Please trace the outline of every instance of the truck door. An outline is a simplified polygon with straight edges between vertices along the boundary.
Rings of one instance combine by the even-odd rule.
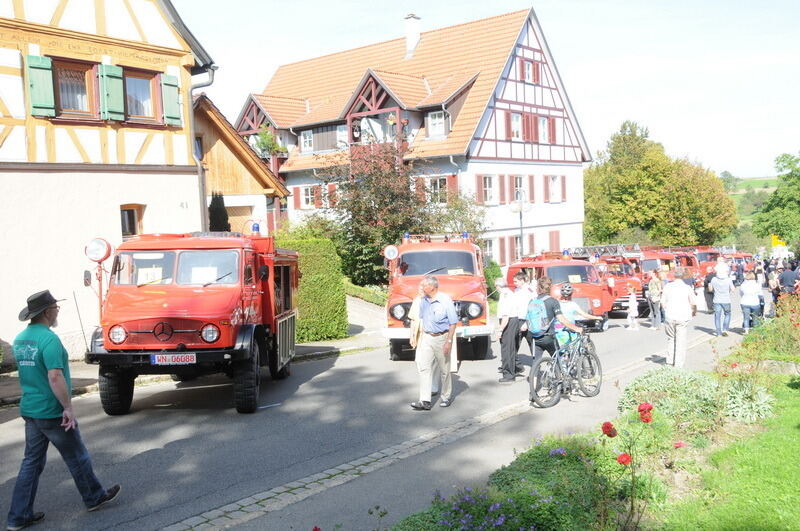
[[[243,280],[243,294],[242,307],[245,322],[249,324],[256,324],[260,322],[261,308],[261,294],[256,279],[256,275],[257,269],[255,259],[255,254],[253,251],[245,250],[244,255]]]

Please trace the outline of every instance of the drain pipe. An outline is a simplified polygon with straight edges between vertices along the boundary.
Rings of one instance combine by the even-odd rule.
[[[202,160],[199,158],[195,148],[196,143],[195,136],[194,109],[194,101],[193,92],[197,89],[203,88],[209,86],[213,83],[215,73],[218,67],[212,63],[206,71],[208,74],[208,80],[191,85],[189,93],[191,114],[189,120],[190,148],[194,162],[197,167],[201,212],[201,231],[207,232],[209,228],[209,220],[207,202],[206,195],[207,197],[205,172],[202,164]]]

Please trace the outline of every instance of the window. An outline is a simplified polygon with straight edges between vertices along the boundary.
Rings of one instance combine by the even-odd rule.
[[[510,126],[511,134],[511,139],[516,140],[522,140],[522,114],[518,113],[510,113],[511,121],[511,128]]]
[[[306,130],[301,132],[301,150],[305,152],[308,151],[313,151],[313,130]]]
[[[489,259],[494,260],[494,251],[493,240],[489,239],[483,241],[484,252],[485,256]]]
[[[549,196],[548,198],[550,203],[557,203],[563,201],[562,193],[561,180],[559,176],[554,175],[546,176],[545,177],[548,181],[548,188]]]
[[[447,181],[446,177],[433,177],[429,179],[429,190],[431,202],[440,203],[447,203]]]
[[[549,132],[550,134],[549,122],[548,117],[537,116],[538,124],[538,142],[541,144],[549,144],[551,140]]]
[[[473,254],[465,251],[424,251],[422,252],[406,252],[399,257],[400,270],[404,276],[418,276],[429,274],[436,276],[443,275],[474,274],[476,268]]]
[[[522,240],[521,236],[514,236],[514,259],[518,259],[523,256]]]
[[[437,111],[428,113],[428,137],[439,136],[445,136],[445,117],[443,111]]]
[[[315,200],[314,197],[314,189],[310,186],[305,186],[302,191],[302,199],[301,208],[305,209],[309,209],[314,207]]]
[[[348,129],[346,124],[337,125],[336,134],[337,149],[342,149],[347,148],[349,144],[349,140]]]
[[[275,297],[275,302],[276,316],[292,309],[292,297],[291,274],[291,270],[290,266],[274,266],[274,273]]]
[[[524,180],[523,176],[514,176],[514,185],[515,195],[514,200],[522,201],[527,199],[526,192],[524,188]]]
[[[75,117],[92,118],[96,117],[96,102],[93,64],[59,61],[54,61],[53,66],[55,82],[55,89],[57,104],[57,114],[61,117]]]
[[[528,61],[524,61],[524,80],[527,82],[534,83],[534,75],[533,73],[534,63]]]
[[[142,233],[142,220],[144,209],[144,205],[132,204],[129,204],[120,206],[121,220],[121,228],[123,240]]]
[[[126,114],[129,120],[156,120],[155,83],[155,75],[151,73],[125,71],[124,77],[124,81],[126,100]]]
[[[200,136],[196,136],[195,139],[194,149],[195,151],[195,155],[198,160],[202,160],[203,156],[203,146],[202,137]]]
[[[498,202],[494,192],[494,176],[489,175],[487,176],[483,176],[482,180],[483,182],[483,199],[484,203],[490,204]]]
[[[192,250],[180,252],[178,260],[177,273],[177,284],[188,285],[235,284],[239,283],[239,252],[234,250]]]

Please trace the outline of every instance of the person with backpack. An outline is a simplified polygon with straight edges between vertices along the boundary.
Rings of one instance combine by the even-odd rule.
[[[560,287],[561,298],[559,300],[562,314],[570,323],[577,324],[577,320],[597,320],[602,321],[603,317],[590,314],[582,310],[578,304],[572,300],[574,289],[571,283],[567,282]],[[566,327],[558,321],[554,325],[556,338],[560,346],[562,346],[570,341],[569,335],[566,331]]]
[[[526,318],[527,328],[526,338],[532,353],[532,365],[541,358],[545,350],[552,355],[557,348],[554,335],[555,323],[559,322],[567,328],[577,333],[583,333],[583,328],[569,321],[562,311],[560,302],[549,294],[553,281],[548,277],[539,277],[537,285],[538,296],[530,301]]]

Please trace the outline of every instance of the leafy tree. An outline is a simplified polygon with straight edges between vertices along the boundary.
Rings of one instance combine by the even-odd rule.
[[[755,214],[753,228],[755,234],[759,236],[766,236],[774,234],[794,247],[800,243],[800,156],[789,154],[782,154],[776,158],[775,164],[778,175],[777,187],[759,212]]]
[[[769,198],[769,193],[762,190],[756,191],[749,187],[746,193],[741,196],[739,200],[738,210],[739,216],[746,217],[761,209]]]
[[[735,245],[738,250],[755,253],[759,252],[761,248],[768,248],[770,245],[770,238],[757,236],[753,231],[751,224],[747,223],[743,223],[738,227],[728,236],[714,243],[718,246],[730,246]]]
[[[498,263],[491,259],[488,264],[484,268],[484,275],[488,288],[490,298],[494,300],[499,300],[499,292],[496,291],[494,283],[496,279],[502,277],[502,271]]]
[[[473,197],[452,193],[447,194],[447,202],[432,205],[432,224],[427,232],[453,234],[468,233],[478,239],[486,231],[485,214],[485,208],[477,204]]]
[[[260,155],[265,158],[277,153],[286,151],[284,147],[281,146],[273,134],[270,129],[270,124],[264,123],[256,137],[256,147]]]
[[[226,232],[231,230],[230,224],[228,220],[228,215],[225,207],[223,195],[222,193],[212,192],[212,197],[208,208],[209,210],[209,231],[222,231]]]
[[[741,180],[733,175],[727,171],[722,171],[719,176],[722,181],[725,192],[729,194],[734,193],[738,190],[741,182]]]
[[[614,236],[610,241],[628,244],[637,243],[641,245],[661,245],[661,242],[652,238],[645,230],[639,227],[629,227],[621,231]]]

